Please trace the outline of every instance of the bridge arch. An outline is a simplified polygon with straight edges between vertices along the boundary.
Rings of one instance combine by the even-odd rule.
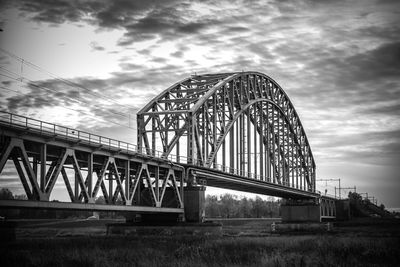
[[[208,168],[212,168],[249,178],[315,192],[315,163],[307,137],[298,115],[288,96],[274,80],[265,74],[257,72],[216,73],[215,74],[193,75],[173,85],[161,93],[143,108],[137,114],[138,132],[138,148],[145,150],[147,154],[157,156],[157,150],[161,150],[161,157],[170,159],[181,163]]]

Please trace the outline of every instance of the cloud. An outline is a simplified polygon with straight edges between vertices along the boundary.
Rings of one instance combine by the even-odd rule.
[[[288,94],[300,116],[319,166],[346,165],[348,174],[362,176],[362,170],[354,170],[349,162],[364,163],[375,168],[378,164],[393,171],[399,159],[398,149],[400,124],[398,117],[400,110],[400,20],[397,11],[399,7],[398,1],[291,1],[129,1],[16,1],[7,3],[19,8],[35,27],[44,27],[47,22],[61,30],[66,23],[95,26],[99,32],[116,31],[119,35],[110,41],[119,46],[112,49],[119,66],[106,77],[76,77],[71,79],[79,86],[67,87],[55,79],[37,81],[44,86],[54,88],[55,91],[35,92],[33,87],[23,96],[9,97],[7,101],[1,100],[15,110],[52,107],[71,104],[69,98],[81,100],[80,106],[72,106],[101,119],[125,123],[127,119],[117,114],[134,113],[157,94],[177,81],[194,73],[226,72],[245,70],[256,70],[267,74],[277,81]],[[92,52],[99,56],[108,52],[104,41],[94,40],[90,45]],[[106,130],[106,122],[96,127],[92,121],[93,128],[112,134],[113,130]],[[117,99],[119,104],[100,98],[97,93]],[[83,127],[86,118],[79,118]]]
[[[358,54],[353,56],[346,59],[345,64],[349,65],[347,69],[354,68],[351,77],[360,80],[370,80],[393,78],[398,78],[400,74],[400,42],[396,42],[392,43],[386,43],[380,46],[375,49]]]
[[[7,109],[11,112],[21,112],[21,110],[26,110],[32,108],[39,108],[55,106],[55,102],[54,99],[61,93],[54,93],[52,94],[45,91],[39,91],[36,86],[30,85],[37,90],[32,90],[28,93],[14,96],[7,98]]]
[[[92,49],[92,51],[104,51],[105,49],[104,47],[99,45],[97,42],[94,41],[90,43],[90,45]]]
[[[125,32],[123,38],[119,41],[119,45],[125,46],[130,45],[135,42],[160,38],[164,41],[198,34],[203,30],[218,22],[214,20],[208,19],[201,19],[193,21],[186,20],[184,14],[180,13],[174,8],[165,8],[161,9],[157,8],[147,13],[146,16],[136,20],[131,20],[128,22],[124,23]]]
[[[21,11],[26,12],[33,15],[32,20],[39,22],[46,22],[56,24],[61,24],[65,22],[77,22],[83,19],[86,15],[94,10],[100,6],[100,5],[95,2],[89,1],[68,1],[64,0],[50,1],[29,1],[21,0],[14,3],[20,7]]]
[[[383,114],[393,116],[393,117],[398,116],[398,115],[400,112],[400,101],[398,100],[394,100],[392,101],[384,101],[382,105],[379,105],[379,103],[374,104],[376,105],[366,107],[363,111],[366,115],[371,114]]]
[[[66,1],[62,0],[52,1],[36,1],[22,0],[14,3],[21,11],[27,13],[33,21],[50,23],[54,25],[60,25],[67,22],[71,22],[76,23],[84,21],[96,26],[100,29],[121,29],[125,30],[124,36],[118,41],[119,45],[124,46],[129,45],[135,42],[153,39],[158,37],[167,38],[179,38],[183,36],[197,34],[203,29],[217,22],[210,19],[203,19],[193,20],[193,18],[199,17],[194,10],[187,9],[188,3],[177,1],[129,1],[125,0],[109,1]]]

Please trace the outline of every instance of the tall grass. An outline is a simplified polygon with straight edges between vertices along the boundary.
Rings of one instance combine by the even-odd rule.
[[[110,237],[28,240],[21,240],[11,244],[0,244],[0,266],[71,266],[75,267],[84,266],[376,266],[380,265],[395,266],[400,262],[400,242],[398,238],[392,237],[373,238],[369,237],[305,236],[249,237],[194,237],[190,236],[172,237]]]

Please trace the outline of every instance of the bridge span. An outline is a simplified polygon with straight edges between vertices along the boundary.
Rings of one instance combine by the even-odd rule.
[[[315,162],[304,130],[297,113],[287,95],[277,83],[266,75],[256,72],[241,72],[199,75],[195,75],[176,83],[158,95],[137,114],[138,134],[137,145],[2,111],[0,115],[0,181],[13,172],[20,182],[29,200],[0,200],[0,207],[20,207],[123,211],[142,213],[164,213],[183,214],[190,203],[191,188],[206,185],[298,200],[313,199],[317,202],[320,196],[315,190]],[[50,202],[56,184],[67,189],[70,202]],[[103,196],[106,204],[94,204],[97,196]]]

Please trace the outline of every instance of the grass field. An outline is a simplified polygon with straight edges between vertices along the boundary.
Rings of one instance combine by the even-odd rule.
[[[400,234],[399,223],[369,224],[348,225],[341,227],[337,227],[334,232],[322,234],[310,234],[282,235],[276,234],[264,236],[233,236],[225,235],[221,237],[205,236],[129,236],[85,236],[74,238],[24,238],[8,244],[0,244],[0,266],[148,266],[400,266]],[[236,228],[239,232],[243,230],[249,231],[251,226],[264,225],[265,221],[249,221],[225,222],[224,227],[231,231]]]

